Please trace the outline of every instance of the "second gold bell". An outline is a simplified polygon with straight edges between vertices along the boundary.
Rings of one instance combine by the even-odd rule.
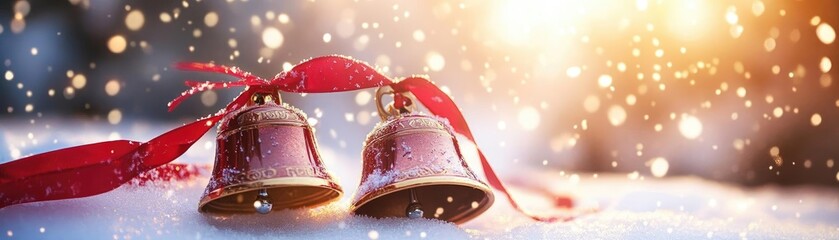
[[[491,189],[476,177],[464,160],[452,129],[445,121],[429,115],[412,113],[413,105],[409,102],[402,108],[396,108],[391,105],[386,108],[381,105],[381,99],[384,94],[393,93],[389,88],[383,87],[377,93],[377,101],[382,122],[368,135],[362,151],[363,165],[361,181],[352,204],[352,211],[357,214],[378,217],[434,218],[460,224],[478,216],[490,207],[494,199]]]

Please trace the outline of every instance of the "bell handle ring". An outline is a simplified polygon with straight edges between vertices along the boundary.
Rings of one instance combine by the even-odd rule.
[[[279,105],[283,103],[280,93],[277,91],[273,92],[265,91],[257,91],[259,92],[254,92],[251,96],[251,101],[249,101],[248,105],[262,105],[269,102],[274,102]]]
[[[387,85],[378,88],[375,95],[375,100],[378,112],[379,115],[382,121],[386,120],[390,117],[397,116],[402,113],[408,112],[408,113],[416,111],[417,107],[415,103],[416,99],[412,93],[408,92],[395,92],[393,88]],[[389,103],[385,106],[382,102],[383,96],[386,94],[390,94],[394,95],[399,94],[406,98],[410,100],[406,105],[399,109],[394,106],[394,102]]]

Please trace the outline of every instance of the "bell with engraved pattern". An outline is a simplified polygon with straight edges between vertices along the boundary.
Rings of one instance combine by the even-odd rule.
[[[476,217],[488,209],[493,202],[494,196],[488,185],[478,179],[465,162],[451,127],[445,120],[430,116],[416,113],[410,99],[399,109],[390,105],[386,108],[382,106],[381,99],[384,94],[393,93],[392,89],[386,86],[378,89],[376,96],[377,107],[382,120],[367,137],[362,150],[363,167],[360,185],[353,200],[351,211],[357,214],[380,218],[391,217],[426,218],[443,220],[460,224]],[[409,93],[399,93],[405,96]]]
[[[342,190],[325,168],[320,156],[312,127],[308,124],[306,116],[299,110],[281,102],[279,93],[255,93],[249,104],[241,109],[229,114],[221,121],[217,137],[217,147],[215,163],[211,178],[199,203],[199,211],[209,213],[268,213],[273,210],[277,210],[320,206],[340,198]]]

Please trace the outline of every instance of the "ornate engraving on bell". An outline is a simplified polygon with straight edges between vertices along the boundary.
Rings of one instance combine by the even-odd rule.
[[[199,204],[199,211],[216,213],[257,212],[293,208],[318,206],[338,199],[343,192],[323,166],[312,128],[306,121],[306,116],[299,110],[280,102],[276,93],[254,98],[253,104],[228,115],[220,124],[217,140],[217,147],[215,164],[210,181]],[[253,199],[261,199],[271,196],[270,206],[258,205]],[[259,196],[260,192],[264,192],[266,196]]]

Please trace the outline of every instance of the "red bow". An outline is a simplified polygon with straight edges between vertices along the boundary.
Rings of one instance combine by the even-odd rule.
[[[396,93],[410,92],[433,114],[447,119],[455,131],[474,143],[475,139],[459,109],[449,97],[425,77],[414,76],[397,81],[390,79],[365,63],[342,56],[325,56],[311,59],[297,65],[287,72],[282,72],[270,80],[263,79],[234,67],[229,67],[207,63],[180,63],[175,67],[184,70],[221,73],[237,77],[238,81],[226,82],[185,82],[191,88],[169,103],[169,111],[173,110],[185,99],[197,93],[211,89],[247,86],[245,90],[222,110],[215,114],[170,131],[144,143],[122,140],[73,147],[35,155],[0,165],[0,208],[21,203],[91,196],[112,190],[144,172],[170,162],[182,154],[227,113],[244,106],[254,92],[279,91],[303,93],[320,93],[350,91],[390,85]],[[517,204],[495,173],[483,153],[478,149],[483,170],[490,186],[503,193],[514,208],[539,221],[569,220],[571,217],[542,217],[528,213]],[[562,203],[561,207],[569,208],[573,205],[568,197],[560,197],[557,202]]]

